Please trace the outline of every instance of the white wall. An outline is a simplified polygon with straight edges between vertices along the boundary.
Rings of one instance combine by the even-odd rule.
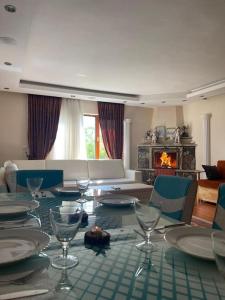
[[[25,148],[27,144],[27,95],[16,93],[12,93],[2,92],[0,95],[0,164],[6,160],[11,159],[26,159]]]
[[[146,131],[152,128],[152,120],[153,110],[150,108],[135,107],[129,106],[125,106],[125,118],[131,119],[131,154],[130,152],[131,158],[131,168],[136,170],[137,166],[137,145],[143,143],[144,141],[144,135]]]
[[[159,107],[155,107],[153,110],[152,127],[153,128],[155,128],[157,126],[164,126],[170,128],[170,127],[175,128],[178,126],[183,125],[183,113],[182,106],[163,106]]]
[[[83,114],[98,115],[98,111],[97,102],[93,101],[81,101],[81,110]]]
[[[203,161],[203,135],[202,115],[206,113],[211,113],[212,116],[210,121],[211,125],[210,136],[211,134],[211,164],[216,164],[217,160],[221,160],[225,159],[225,95],[221,96],[217,96],[209,98],[208,99],[190,103],[184,105],[183,109],[184,117],[184,122],[190,126],[191,126],[193,140],[197,143],[196,152],[196,156],[197,168],[203,169],[201,167]]]

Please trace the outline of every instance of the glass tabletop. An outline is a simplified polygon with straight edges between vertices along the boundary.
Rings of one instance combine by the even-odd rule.
[[[80,232],[84,232],[88,230],[95,225],[99,226],[104,230],[108,230],[112,233],[116,232],[116,236],[119,233],[124,234],[129,232],[133,232],[133,227],[137,227],[137,221],[135,216],[134,211],[132,206],[120,207],[111,207],[102,205],[93,197],[86,197],[86,202],[82,204],[83,208],[88,216],[88,221],[81,224]],[[80,197],[75,197],[67,196],[69,197],[62,196],[57,193],[48,192],[47,194],[42,197],[35,199],[39,202],[39,206],[36,210],[36,215],[40,217],[41,225],[42,230],[48,234],[52,235],[52,229],[50,224],[49,213],[50,208],[57,206],[64,205],[73,205]],[[26,200],[32,200],[30,193],[0,193],[0,200],[15,200],[19,201]],[[159,221],[159,225],[163,224],[163,225],[177,222],[172,219],[165,217]]]

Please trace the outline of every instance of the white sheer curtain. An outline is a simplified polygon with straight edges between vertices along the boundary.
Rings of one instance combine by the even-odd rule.
[[[86,159],[86,154],[84,141],[83,126],[83,116],[80,107],[80,101],[78,100],[67,99],[63,99],[61,109],[59,122],[57,136],[52,150],[48,158],[51,159]]]

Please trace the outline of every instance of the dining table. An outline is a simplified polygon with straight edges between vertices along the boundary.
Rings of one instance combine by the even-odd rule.
[[[40,194],[37,198],[39,205],[31,215],[34,222],[11,226],[7,229],[0,226],[0,230],[16,230],[17,225],[20,229],[42,230],[50,236],[50,241],[47,247],[35,255],[14,264],[6,265],[0,265],[0,297],[6,293],[21,291],[29,288],[36,289],[47,289],[47,293],[40,295],[27,297],[23,299],[58,299],[107,300],[111,299],[118,300],[182,300],[191,299],[196,300],[205,299],[210,300],[225,299],[225,282],[218,270],[215,261],[188,254],[184,251],[172,246],[165,239],[165,232],[175,229],[170,228],[160,231],[155,231],[151,238],[157,247],[153,252],[144,252],[137,249],[136,244],[142,240],[141,229],[136,219],[135,213],[131,206],[119,207],[112,207],[103,205],[94,197],[84,197],[86,202],[81,204],[88,216],[88,220],[81,227],[70,246],[69,254],[77,256],[79,260],[79,264],[73,268],[64,270],[55,269],[51,265],[51,258],[61,252],[61,246],[54,236],[49,219],[49,209],[54,206],[65,205],[71,205],[78,199],[74,197],[61,195],[57,193],[47,192]],[[84,233],[97,225],[110,233],[110,244],[105,247],[84,245]],[[16,201],[31,200],[31,195],[27,193],[0,193],[0,201]],[[161,214],[158,227],[180,223]],[[21,278],[15,276],[31,268],[35,268],[29,275]],[[2,279],[2,274],[7,274],[7,281]]]

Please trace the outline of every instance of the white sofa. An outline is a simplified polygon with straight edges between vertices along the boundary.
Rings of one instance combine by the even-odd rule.
[[[108,185],[132,183],[137,182],[141,182],[142,180],[140,171],[130,170],[125,170],[123,165],[123,161],[119,159],[115,159],[113,160],[11,160],[12,164],[20,170],[27,170],[34,169],[38,170],[43,169],[58,169],[64,171],[64,186],[69,186],[75,184],[75,180],[78,179],[89,178],[91,181],[91,185]]]

